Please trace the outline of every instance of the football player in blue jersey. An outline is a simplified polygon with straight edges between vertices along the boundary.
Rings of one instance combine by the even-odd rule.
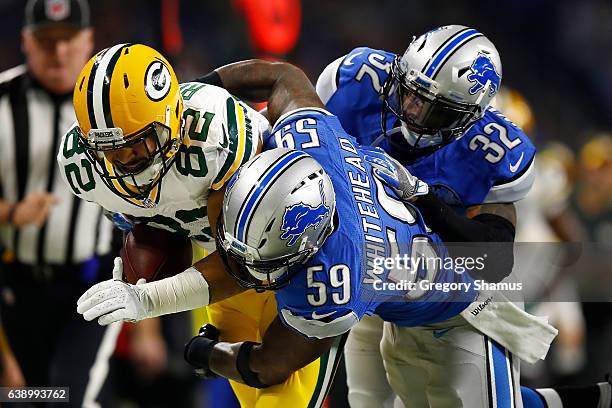
[[[500,86],[502,70],[499,55],[493,44],[477,30],[453,24],[432,30],[413,40],[403,55],[363,47],[355,49],[326,67],[317,81],[317,91],[328,110],[339,118],[343,127],[362,145],[377,145],[406,166],[410,174],[430,185],[430,194],[416,200],[415,204],[423,211],[428,224],[448,242],[456,241],[465,242],[513,241],[515,217],[512,203],[525,197],[533,182],[534,146],[522,130],[489,105]],[[488,281],[498,282],[512,270],[510,261],[505,268],[489,269]],[[456,212],[464,217],[454,217]],[[448,212],[449,207],[457,211]]]
[[[406,166],[411,175],[429,184],[431,193],[415,200],[429,226],[447,242],[512,242],[514,238],[515,211],[512,203],[523,198],[532,186],[535,148],[523,131],[489,105],[501,85],[502,68],[499,55],[494,45],[476,29],[452,24],[432,30],[413,40],[403,55],[363,47],[357,48],[327,66],[317,80],[317,91],[329,111],[338,116],[344,128],[362,144],[379,146]],[[384,373],[379,348],[382,337],[382,320],[373,317],[364,319],[350,334],[345,350],[349,388],[349,396],[352,406],[380,406],[391,393],[384,374],[376,376],[377,381],[363,375],[363,367]],[[512,247],[497,246],[499,263],[487,270],[487,276],[477,276],[492,282],[499,282],[511,272],[513,262]]]
[[[271,89],[269,112],[274,126],[265,148],[286,147],[305,151],[318,162],[333,184],[330,190],[315,166],[301,174],[287,163],[293,154],[296,161],[302,154],[273,150],[244,167],[228,189],[218,232],[219,251],[224,253],[228,263],[244,265],[235,275],[244,285],[269,290],[271,280],[280,279],[275,287],[280,319],[288,327],[312,339],[340,335],[366,315],[377,314],[387,321],[383,349],[389,377],[406,406],[482,406],[520,401],[518,382],[518,361],[503,347],[471,326],[459,312],[464,310],[473,293],[457,291],[445,295],[434,290],[421,293],[410,290],[403,302],[397,303],[371,293],[371,257],[389,257],[394,253],[409,254],[418,246],[441,242],[435,234],[428,234],[419,213],[409,204],[399,202],[372,172],[370,162],[389,161],[372,149],[363,149],[340,127],[336,118],[318,109],[318,99],[307,96],[309,88],[303,80],[291,85],[291,72],[294,68],[251,62],[250,65],[235,65],[218,69],[222,83],[229,91],[247,99],[262,97],[261,92]],[[318,251],[309,260],[305,256],[298,268],[277,269],[290,259],[296,260],[300,253],[282,238],[290,233],[302,234],[311,227]],[[427,185],[391,164],[396,171],[390,180],[383,177],[406,200],[427,194]],[[467,283],[472,279],[468,274],[458,275],[448,270],[425,270],[425,278],[441,283]],[[325,236],[324,223],[328,220],[335,229],[323,244],[318,239]],[[334,206],[326,203],[331,194],[333,190],[337,218],[333,219]],[[394,361],[411,358],[413,367]],[[284,278],[263,273],[267,267]],[[495,394],[490,391],[490,381],[496,381]],[[544,338],[552,334],[542,327]],[[311,196],[304,196],[307,185]],[[482,305],[476,301],[472,307],[478,308]],[[521,340],[528,344],[529,340],[521,335]],[[322,213],[330,215],[319,221]],[[300,245],[300,252],[309,250]],[[489,365],[487,358],[494,356]]]
[[[447,242],[509,242],[514,240],[515,212],[513,203],[526,196],[534,180],[534,147],[521,129],[489,105],[500,87],[502,72],[500,57],[494,45],[477,30],[459,25],[452,25],[434,29],[414,39],[403,55],[364,47],[357,48],[328,65],[318,79],[316,88],[327,109],[339,118],[344,128],[362,144],[378,145],[407,167],[410,176],[428,183],[430,194],[415,199],[414,204],[421,210],[427,223]],[[380,318],[366,316],[351,330],[345,349],[350,402],[352,407],[380,407],[393,395],[386,378],[379,346],[383,336],[383,323]],[[557,400],[585,402],[585,395],[598,393],[597,388],[603,389],[602,398],[609,393],[609,384],[602,383],[595,386],[560,392],[548,388],[539,394],[526,388],[522,390],[526,406],[539,406],[540,399]],[[499,246],[499,262],[484,275],[476,276],[492,282],[503,280],[512,270],[513,261],[510,246]]]

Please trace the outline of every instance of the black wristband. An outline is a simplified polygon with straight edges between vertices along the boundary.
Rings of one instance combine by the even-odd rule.
[[[184,351],[184,357],[186,361],[196,369],[202,369],[205,371],[209,371],[209,363],[211,354],[214,346],[219,342],[202,336],[195,336],[186,344]]]
[[[242,378],[244,383],[249,386],[256,388],[266,388],[270,386],[263,383],[259,379],[256,373],[251,370],[249,366],[249,362],[250,354],[252,349],[257,343],[245,341],[241,346],[238,352],[236,363],[237,370],[240,374]]]
[[[216,86],[221,87],[223,87],[223,83],[220,76],[217,71],[212,71],[202,76],[197,78],[192,82],[198,82],[202,83]]]

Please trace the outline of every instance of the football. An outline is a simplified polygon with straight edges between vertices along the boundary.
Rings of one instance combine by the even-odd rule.
[[[123,263],[124,280],[133,284],[142,278],[149,282],[176,275],[190,267],[192,263],[192,249],[190,239],[167,231],[142,224],[137,224],[132,230],[123,236],[123,246],[120,253]]]

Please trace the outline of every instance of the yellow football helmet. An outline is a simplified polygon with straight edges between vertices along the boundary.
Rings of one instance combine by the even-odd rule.
[[[612,163],[612,135],[605,132],[600,132],[593,135],[588,142],[584,144],[580,150],[580,161],[583,167],[588,170],[593,171],[599,170]]]
[[[171,167],[182,142],[181,119],[183,104],[176,75],[167,60],[153,48],[140,44],[119,44],[98,52],[83,68],[76,83],[73,98],[74,107],[80,130],[80,140],[90,161],[107,186],[117,194],[129,199],[142,199],[161,181],[163,176]],[[140,143],[145,146],[148,158],[129,170],[107,160],[105,153]],[[150,150],[151,141],[155,142],[156,149]]]

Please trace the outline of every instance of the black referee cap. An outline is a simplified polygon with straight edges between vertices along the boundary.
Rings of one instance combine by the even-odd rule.
[[[90,9],[87,0],[28,0],[25,10],[25,28],[35,30],[57,24],[61,24],[70,25],[79,28],[85,28],[90,26]]]

